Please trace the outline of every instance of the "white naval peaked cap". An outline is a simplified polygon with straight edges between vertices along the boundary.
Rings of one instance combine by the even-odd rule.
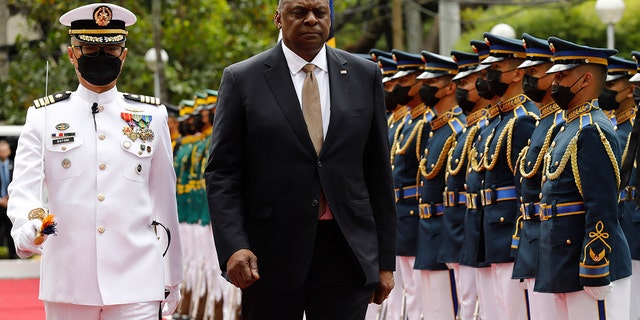
[[[95,3],[76,8],[62,15],[59,19],[60,23],[66,26],[70,26],[69,34],[83,42],[99,44],[121,43],[125,41],[127,33],[126,27],[134,24],[137,20],[136,16],[130,10],[114,4],[106,3]]]

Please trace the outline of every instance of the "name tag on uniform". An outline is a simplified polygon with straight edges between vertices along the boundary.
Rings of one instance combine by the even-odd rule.
[[[53,139],[52,141],[53,145],[61,144],[66,143],[72,142],[74,141],[74,137],[64,137],[66,138]]]

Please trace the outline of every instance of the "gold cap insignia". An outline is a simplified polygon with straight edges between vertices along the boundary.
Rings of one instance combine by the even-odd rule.
[[[95,9],[93,17],[97,25],[103,27],[108,25],[111,21],[113,15],[111,10],[109,7],[105,6],[101,6]]]

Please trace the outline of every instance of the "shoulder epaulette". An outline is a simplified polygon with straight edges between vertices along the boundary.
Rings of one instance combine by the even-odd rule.
[[[465,126],[465,124],[458,118],[456,117],[452,119],[448,123],[452,130],[455,134],[456,136],[462,132],[464,130]]]
[[[429,108],[424,114],[424,120],[427,122],[431,122],[436,116],[435,111],[434,113],[433,109]]]
[[[33,101],[33,104],[36,109],[64,100],[69,98],[72,93],[72,91],[63,91],[65,92],[60,92],[40,98]]]
[[[581,115],[580,120],[580,127],[581,129],[587,126],[592,124],[592,117],[590,113],[585,114]]]
[[[513,110],[515,118],[520,118],[525,116],[527,115],[527,111],[525,107],[522,105],[518,105],[520,106],[515,107],[514,112]]]
[[[127,99],[143,103],[154,105],[160,105],[161,103],[159,98],[155,97],[133,94],[123,93],[123,96]]]
[[[557,111],[556,110],[554,122],[556,126],[562,124],[560,123],[564,123],[564,112],[561,110]]]

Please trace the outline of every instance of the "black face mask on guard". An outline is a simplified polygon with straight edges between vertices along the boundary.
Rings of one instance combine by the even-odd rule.
[[[121,71],[122,61],[117,57],[109,57],[102,51],[98,56],[91,57],[83,55],[77,58],[78,66],[78,70],[82,77],[88,82],[94,85],[99,86],[107,85],[117,79]]]

